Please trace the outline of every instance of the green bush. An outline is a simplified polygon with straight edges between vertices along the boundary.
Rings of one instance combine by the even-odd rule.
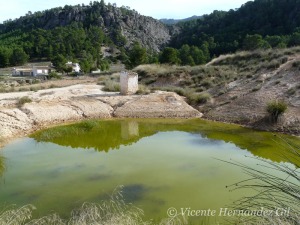
[[[288,107],[286,103],[283,101],[278,101],[274,100],[276,101],[272,101],[267,104],[267,111],[269,114],[270,118],[272,122],[277,122],[280,116],[286,111]]]
[[[189,104],[193,105],[200,104],[204,104],[208,102],[211,98],[211,95],[208,93],[203,93],[199,94],[193,93],[191,93],[186,96]]]
[[[61,79],[61,76],[59,75],[55,72],[52,72],[48,74],[48,78],[50,79],[54,78],[57,79]]]
[[[29,103],[33,101],[27,96],[25,96],[21,98],[17,101],[17,106],[20,107],[22,107],[25,103]]]

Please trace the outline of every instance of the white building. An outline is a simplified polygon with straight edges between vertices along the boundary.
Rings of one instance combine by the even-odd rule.
[[[135,94],[138,90],[138,74],[133,72],[121,72],[120,77],[120,92],[122,95],[126,95]]]
[[[12,76],[46,76],[50,73],[51,73],[52,68],[48,66],[34,66],[30,67],[18,68],[13,68],[12,72]]]
[[[81,70],[79,63],[76,63],[68,62],[67,61],[66,66],[71,67],[72,67],[72,72],[74,72],[79,73]]]

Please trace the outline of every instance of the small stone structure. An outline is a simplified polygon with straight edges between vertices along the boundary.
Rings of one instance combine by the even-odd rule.
[[[130,95],[135,94],[138,90],[138,74],[130,71],[127,72],[123,71],[120,75],[120,93],[123,95]]]

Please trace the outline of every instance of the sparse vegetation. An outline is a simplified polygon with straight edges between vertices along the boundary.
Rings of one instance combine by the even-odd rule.
[[[104,82],[104,86],[103,91],[112,92],[119,92],[120,90],[120,86],[119,82],[117,82],[113,80],[107,80]]]
[[[252,87],[252,92],[260,91],[259,90],[263,87],[261,86],[263,85],[260,84],[256,85],[253,89]]]
[[[32,102],[32,100],[27,96],[25,96],[21,98],[17,101],[17,106],[20,107],[22,107],[24,104]]]
[[[269,114],[271,121],[276,123],[281,115],[286,111],[288,107],[286,103],[283,101],[279,101],[275,100],[270,102],[267,104],[267,111]]]
[[[187,96],[188,100],[188,102],[192,105],[202,104],[206,103],[211,99],[211,95],[208,93],[203,93],[199,94],[195,93],[193,93]]]
[[[289,164],[279,163],[257,157],[253,157],[257,162],[255,168],[233,161],[227,162],[238,167],[238,168],[243,169],[249,178],[228,187],[235,189],[252,189],[257,192],[252,196],[247,196],[235,202],[233,208],[237,210],[258,210],[262,208],[266,211],[267,210],[274,212],[270,215],[249,217],[247,218],[235,218],[232,224],[240,224],[251,225],[258,224],[271,225],[275,224],[292,225],[298,225],[300,220],[300,195],[299,197],[300,189],[299,183],[300,181],[300,173],[299,169],[300,161],[300,147],[293,145],[285,140],[286,146],[289,150],[289,156],[285,155],[283,157],[294,162],[299,163],[294,166]],[[284,210],[289,210],[289,213],[282,213],[277,215],[275,211],[279,209]]]
[[[152,91],[145,85],[141,84],[140,83],[139,88],[136,94],[142,94],[140,95],[144,94],[148,94]]]
[[[292,88],[291,88],[287,91],[287,95],[290,96],[294,95],[296,92],[296,88],[294,87]]]

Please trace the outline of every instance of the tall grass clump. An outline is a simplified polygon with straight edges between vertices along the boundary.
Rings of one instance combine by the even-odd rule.
[[[30,220],[32,217],[32,213],[36,208],[32,205],[26,205],[18,208],[14,206],[12,206],[1,211],[0,209],[0,225],[6,225],[10,224],[15,225],[27,224],[26,221]]]
[[[288,107],[286,102],[282,101],[279,101],[275,100],[268,103],[266,109],[269,114],[271,121],[276,123],[281,115],[286,111]]]
[[[23,225],[39,225],[43,224],[67,225],[90,225],[94,224],[105,225],[152,225],[153,221],[143,221],[143,210],[136,207],[131,204],[125,203],[122,193],[122,186],[114,191],[109,200],[103,201],[99,204],[93,203],[85,203],[79,208],[72,211],[69,219],[62,219],[56,214],[54,214],[37,219],[31,219],[33,210],[35,210],[34,206],[29,205],[24,207],[7,210],[0,212],[0,225],[14,224]],[[188,224],[185,218],[177,216],[173,218],[163,219],[158,225],[175,225]]]
[[[285,155],[281,156],[295,164],[293,165],[286,163],[279,163],[257,157],[250,157],[257,161],[255,168],[241,163],[231,161],[230,164],[237,166],[247,174],[249,178],[243,181],[234,184],[228,187],[234,188],[231,190],[238,190],[250,189],[255,191],[255,195],[245,197],[235,202],[232,208],[236,210],[246,210],[251,211],[263,209],[265,211],[273,212],[272,214],[264,215],[259,215],[246,218],[247,217],[234,218],[240,221],[231,224],[243,224],[247,225],[262,224],[271,225],[271,224],[294,225],[300,225],[300,167],[300,146],[294,146],[286,141],[287,147],[289,150],[289,155]],[[281,214],[282,211],[276,213],[277,209],[289,210]]]

